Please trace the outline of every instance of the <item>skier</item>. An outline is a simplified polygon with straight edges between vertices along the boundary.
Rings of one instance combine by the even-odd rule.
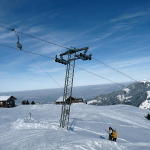
[[[109,127],[109,130],[107,132],[109,135],[109,140],[114,141],[118,140],[117,139],[117,135],[118,137],[116,130],[112,129],[112,127]]]
[[[117,131],[113,129],[112,131],[111,138],[112,136],[112,141],[115,141],[116,142],[118,136]]]
[[[109,135],[109,140],[112,140],[112,134],[113,130],[112,127],[109,127],[109,130],[107,131]]]

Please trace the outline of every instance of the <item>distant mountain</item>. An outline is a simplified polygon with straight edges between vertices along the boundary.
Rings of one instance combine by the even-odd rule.
[[[16,97],[17,97],[17,99],[16,103],[20,104],[22,100],[27,100],[31,101],[34,100],[35,102],[44,103],[50,103],[56,101],[59,97],[63,95],[63,89],[61,88],[57,88],[59,89],[51,89],[35,90],[29,91],[11,92],[0,93],[0,95],[12,95]],[[100,94],[104,94],[121,89],[121,87],[115,84],[105,84],[101,85],[96,85],[82,86],[74,87],[73,90],[73,96],[76,97],[86,99],[91,99],[91,98],[96,96]],[[124,83],[124,85],[130,84],[128,83]]]
[[[149,101],[147,100],[150,100],[150,81],[142,81],[140,82],[132,83],[127,86],[127,87],[117,91],[114,91],[110,93],[105,94],[101,94],[98,96],[94,98],[89,101],[88,100],[88,104],[97,105],[109,105],[122,104],[126,104],[136,106],[141,108],[148,107]],[[145,103],[142,102],[146,101],[145,102]]]

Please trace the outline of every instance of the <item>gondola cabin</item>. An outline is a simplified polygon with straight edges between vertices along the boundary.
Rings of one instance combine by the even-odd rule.
[[[0,107],[7,107],[7,108],[11,107],[15,107],[16,106],[15,103],[16,98],[13,96],[0,96]]]

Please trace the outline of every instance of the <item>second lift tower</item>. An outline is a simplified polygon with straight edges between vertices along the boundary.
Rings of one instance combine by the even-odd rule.
[[[60,127],[65,128],[66,126],[67,130],[69,126],[70,108],[72,102],[71,100],[72,95],[73,81],[74,76],[75,62],[77,59],[86,60],[91,60],[91,54],[87,54],[88,48],[89,47],[84,47],[86,48],[81,48],[77,49],[77,48],[70,49],[65,52],[60,54],[59,57],[56,55],[55,61],[62,64],[66,65],[65,86],[64,84],[64,88],[63,101],[61,112],[60,125]]]

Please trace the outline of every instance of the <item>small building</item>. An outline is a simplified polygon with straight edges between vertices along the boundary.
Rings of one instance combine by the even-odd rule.
[[[0,107],[15,107],[16,106],[15,103],[16,98],[13,96],[0,96]]]
[[[69,98],[66,100],[66,104],[69,104],[70,102],[71,99],[71,104],[74,103],[83,103],[83,99],[82,98],[78,98],[70,97],[72,98]],[[56,104],[63,104],[64,103],[63,100],[63,96],[61,97],[57,100],[56,99]]]

